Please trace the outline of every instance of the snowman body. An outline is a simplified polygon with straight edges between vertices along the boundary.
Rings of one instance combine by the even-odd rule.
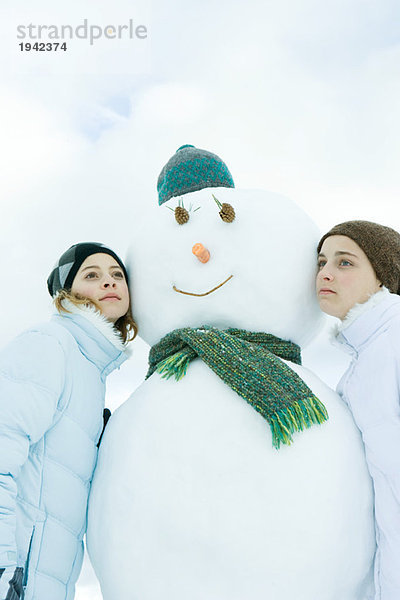
[[[153,374],[113,415],[103,439],[89,505],[88,547],[105,599],[175,600],[365,600],[370,592],[374,544],[372,491],[359,434],[348,411],[336,394],[305,368],[289,363],[327,408],[330,421],[294,435],[294,444],[274,450],[268,423],[199,359],[195,359],[180,382]],[[301,344],[313,336],[318,320],[313,291],[315,245],[318,234],[308,216],[289,200],[269,193],[222,189],[207,189],[183,196],[190,218],[186,224],[180,226],[166,206],[159,208],[135,234],[130,254],[133,303],[142,335],[151,345],[177,327],[206,325],[264,331]],[[230,203],[237,213],[234,223],[221,222],[213,194],[222,202]],[[202,264],[190,251],[197,242],[209,250],[209,260]],[[166,203],[173,209],[179,203],[173,199]]]

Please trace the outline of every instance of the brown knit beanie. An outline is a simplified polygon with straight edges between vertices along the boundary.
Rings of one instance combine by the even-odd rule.
[[[318,254],[324,242],[327,237],[335,235],[343,235],[353,240],[364,252],[368,258],[375,272],[377,277],[382,283],[386,287],[393,293],[400,295],[400,234],[392,228],[368,221],[355,220],[342,223],[335,226],[322,237],[318,245]]]

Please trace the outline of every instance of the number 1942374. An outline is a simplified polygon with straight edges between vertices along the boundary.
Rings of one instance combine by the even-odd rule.
[[[55,43],[51,43],[37,42],[32,44],[28,42],[20,42],[19,45],[21,51],[55,51],[60,50],[67,51],[67,46],[66,42],[60,43],[59,42]]]

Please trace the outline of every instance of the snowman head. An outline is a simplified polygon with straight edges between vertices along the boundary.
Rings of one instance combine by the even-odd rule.
[[[192,164],[193,174],[191,183],[190,165],[178,165],[173,180],[181,178],[182,185],[163,186],[165,194],[162,198],[160,189],[168,174],[168,163],[161,173],[159,181],[160,206],[144,207],[142,221],[133,233],[128,259],[131,278],[132,305],[140,336],[151,345],[175,328],[208,325],[224,329],[229,327],[267,332],[302,345],[311,339],[320,326],[321,316],[315,297],[314,284],[316,265],[316,248],[320,236],[315,224],[296,204],[281,195],[258,190],[238,190],[233,187],[233,181],[226,166],[216,155],[205,153],[219,160],[210,168],[206,166],[206,185],[200,189],[198,179],[203,177],[199,163]]]

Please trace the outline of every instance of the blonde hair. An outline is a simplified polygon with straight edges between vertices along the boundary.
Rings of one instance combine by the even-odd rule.
[[[83,306],[92,305],[101,315],[101,306],[95,301],[86,297],[76,294],[64,289],[60,289],[54,299],[54,304],[59,313],[69,313],[70,311],[64,307],[63,302],[64,299],[68,300],[76,306]],[[132,314],[131,304],[129,300],[129,307],[127,313],[118,319],[114,324],[114,328],[121,334],[121,338],[124,343],[131,342],[137,336],[138,328]]]

